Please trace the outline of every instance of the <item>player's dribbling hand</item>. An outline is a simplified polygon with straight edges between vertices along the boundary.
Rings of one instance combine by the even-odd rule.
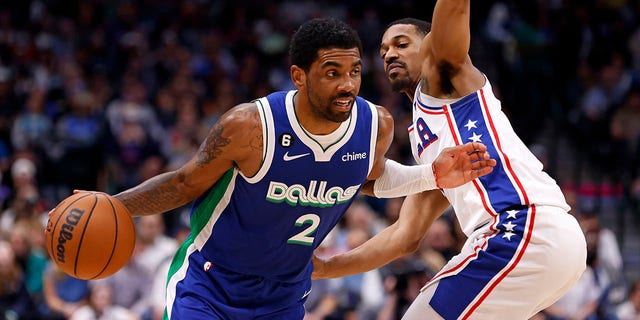
[[[460,186],[474,179],[488,174],[492,172],[497,163],[495,159],[491,159],[486,146],[478,142],[470,142],[463,145],[456,146],[443,149],[441,153],[432,164],[437,184],[439,188],[452,188]]]

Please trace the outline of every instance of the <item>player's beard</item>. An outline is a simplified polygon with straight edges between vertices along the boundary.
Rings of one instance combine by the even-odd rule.
[[[328,99],[324,101],[316,95],[312,95],[308,90],[307,93],[308,99],[314,113],[319,116],[327,120],[334,122],[341,123],[349,119],[351,112],[353,109],[353,104],[348,112],[334,112],[332,108],[333,101],[342,97],[349,97],[353,98],[353,95],[349,93],[345,93]],[[353,99],[353,103],[355,103],[355,99]]]
[[[408,74],[405,76],[398,76],[393,79],[389,79],[391,84],[391,87],[394,92],[402,92],[408,88],[412,88],[411,87],[414,83],[414,79]]]

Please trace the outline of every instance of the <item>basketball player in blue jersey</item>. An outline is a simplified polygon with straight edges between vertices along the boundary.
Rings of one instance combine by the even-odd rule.
[[[358,248],[325,261],[314,257],[314,278],[338,277],[374,269],[415,250],[431,223],[450,205],[468,239],[459,254],[451,259],[426,285],[406,312],[403,319],[528,319],[560,298],[578,279],[585,268],[586,258],[585,238],[576,220],[568,212],[569,208],[557,183],[543,171],[543,166],[516,135],[492,90],[489,80],[473,65],[468,53],[470,44],[470,0],[438,0],[434,8],[432,24],[409,18],[392,22],[382,36],[380,52],[388,78],[394,90],[405,93],[413,102],[413,121],[408,129],[415,160],[422,164],[432,162],[440,151],[470,141],[481,142],[486,145],[492,158],[499,160],[492,173],[458,187],[426,192],[405,198],[398,221]]]
[[[381,180],[377,188],[379,194],[397,196],[442,187],[456,187],[491,172],[497,161],[489,158],[484,144],[474,142],[445,150],[431,165],[404,166],[383,158],[392,140],[393,119],[388,111],[357,96],[361,82],[361,44],[356,32],[344,23],[333,19],[314,19],[302,25],[294,35],[290,46],[291,78],[298,90],[277,93],[233,107],[213,126],[194,158],[177,170],[159,175],[115,196],[122,201],[134,216],[162,213],[195,200],[191,213],[191,232],[176,254],[170,267],[167,284],[165,319],[303,319],[304,303],[311,289],[312,253],[337,223],[367,180]]]

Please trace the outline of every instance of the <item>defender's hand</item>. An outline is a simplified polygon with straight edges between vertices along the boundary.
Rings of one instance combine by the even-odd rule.
[[[493,168],[497,163],[495,159],[491,159],[486,147],[484,144],[476,142],[470,142],[463,145],[456,146],[443,149],[432,165],[436,179],[437,184],[439,188],[452,188],[460,186],[474,179],[488,174],[492,172]]]

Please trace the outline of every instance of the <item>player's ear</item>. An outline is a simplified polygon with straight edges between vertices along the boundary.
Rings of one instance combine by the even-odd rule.
[[[292,81],[295,86],[299,89],[300,89],[305,86],[306,82],[306,75],[305,71],[301,68],[295,65],[290,66],[291,79]]]

